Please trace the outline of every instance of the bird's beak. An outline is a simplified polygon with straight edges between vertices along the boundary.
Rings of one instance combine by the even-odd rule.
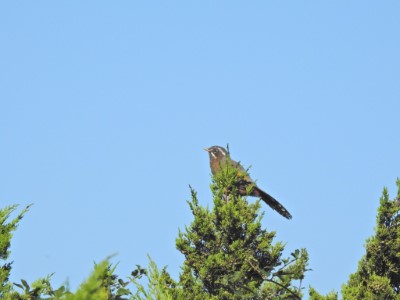
[[[209,148],[204,148],[205,151],[210,152]]]

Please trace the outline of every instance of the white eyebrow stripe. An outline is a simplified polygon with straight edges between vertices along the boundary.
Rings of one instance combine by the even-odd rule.
[[[222,148],[218,147],[218,150],[225,156],[226,156],[225,152]]]

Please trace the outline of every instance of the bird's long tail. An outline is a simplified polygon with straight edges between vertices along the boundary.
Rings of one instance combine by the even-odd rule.
[[[292,216],[286,208],[274,198],[265,192],[260,189],[256,186],[255,185],[252,192],[252,196],[260,197],[263,201],[285,218],[290,219],[292,218]]]

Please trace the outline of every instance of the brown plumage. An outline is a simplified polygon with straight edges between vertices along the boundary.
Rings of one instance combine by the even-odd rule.
[[[224,164],[228,163],[238,169],[243,179],[238,182],[238,186],[239,194],[245,196],[252,196],[260,198],[273,209],[287,219],[291,219],[292,217],[288,210],[274,198],[259,188],[250,177],[246,170],[237,162],[231,159],[228,151],[226,151],[223,147],[217,146],[213,146],[205,149],[209,154],[210,160],[210,165],[212,173],[214,174],[218,173],[221,168]],[[248,194],[247,187],[251,185],[253,186]]]

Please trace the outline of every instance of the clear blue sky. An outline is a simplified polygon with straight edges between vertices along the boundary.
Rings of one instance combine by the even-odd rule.
[[[127,277],[136,264],[147,265],[147,253],[161,266],[167,265],[176,279],[184,257],[174,248],[178,230],[190,224],[192,217],[186,201],[190,198],[189,183],[197,190],[201,204],[211,206],[210,175],[206,146],[230,144],[232,157],[247,166],[252,165],[251,174],[260,186],[280,200],[294,216],[293,221],[286,220],[264,205],[265,217],[263,223],[267,229],[277,231],[277,241],[287,242],[287,252],[302,247],[309,249],[311,271],[307,275],[305,283],[324,293],[340,287],[356,269],[364,250],[364,240],[372,234],[382,188],[387,185],[392,196],[396,194],[395,181],[400,174],[399,112],[400,108],[400,1],[341,1],[328,1],[62,1],[3,1],[0,5],[0,205],[35,203],[18,228],[12,243],[13,281],[24,278],[30,281],[53,272],[55,286],[68,280],[73,289],[89,274],[94,262],[117,252],[114,262],[120,262],[117,273]]]

